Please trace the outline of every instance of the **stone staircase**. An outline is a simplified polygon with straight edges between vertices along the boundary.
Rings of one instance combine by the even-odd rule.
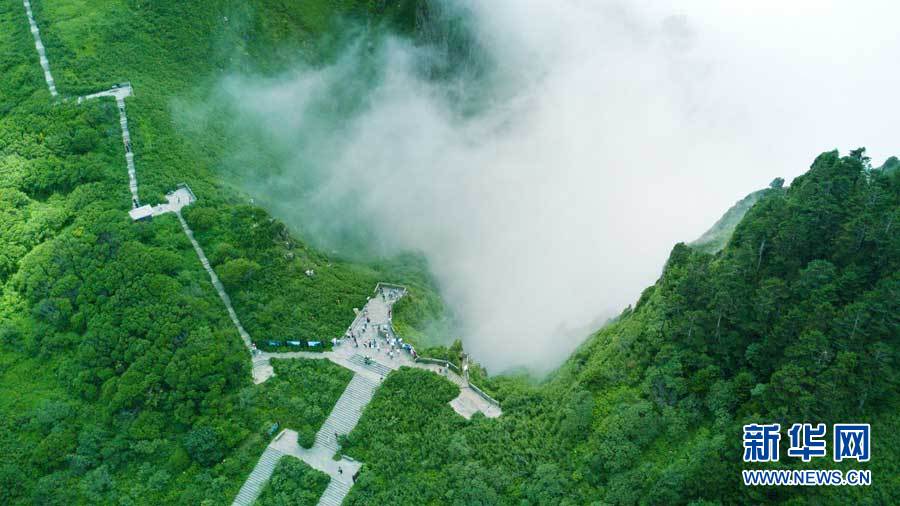
[[[57,97],[58,93],[49,66],[49,61],[46,55],[45,46],[43,45],[39,30],[33,16],[30,0],[23,0],[23,4],[25,8],[31,31],[35,40],[35,46],[39,56],[40,64],[43,70],[48,89],[52,97]]]
[[[270,478],[277,464],[284,454],[278,450],[268,447],[262,455],[250,475],[241,488],[231,506],[251,506],[257,499],[263,488]]]
[[[335,479],[331,479],[329,484],[320,499],[318,505],[321,506],[340,506],[352,487],[352,483],[343,482]]]
[[[130,133],[128,127],[128,122],[126,113],[124,97],[117,95],[116,100],[120,116],[120,125],[125,153],[127,171],[129,178],[129,187],[132,197],[133,207],[138,207],[139,203],[138,188],[136,172],[134,161],[134,155],[132,151]]]
[[[335,434],[344,435],[349,434],[359,421],[363,409],[371,399],[379,385],[377,381],[372,380],[359,374],[354,374],[352,379],[335,405],[332,411],[316,435],[315,446],[320,446],[326,448],[333,453],[337,453],[340,448],[336,440]]]
[[[347,360],[352,363],[359,366],[376,373],[383,377],[387,376],[392,370],[391,368],[378,362],[371,358],[368,364],[365,363],[365,357],[359,354],[355,354],[350,357]]]

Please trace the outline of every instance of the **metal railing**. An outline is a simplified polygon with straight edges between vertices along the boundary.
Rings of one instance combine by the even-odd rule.
[[[463,376],[459,368],[453,363],[447,360],[428,357],[417,357],[414,361],[424,363],[444,366],[449,368],[461,376]],[[465,378],[467,385],[480,396],[485,400],[499,408],[501,403],[489,395],[476,385],[472,383]]]
[[[500,408],[500,403],[481,389],[468,380],[468,375],[463,373],[457,365],[447,360],[429,357],[416,356],[415,362],[442,366],[452,370],[464,380],[467,385],[481,397],[488,402]],[[397,290],[401,293],[400,298],[408,293],[406,286],[379,282],[376,286],[374,293],[379,294],[382,289],[388,289]],[[387,328],[391,338],[396,338],[397,336],[392,324],[388,324]],[[361,310],[357,318],[362,315]],[[356,321],[354,319],[354,324],[351,324],[351,329]]]
[[[499,407],[500,407],[500,403],[496,400],[483,391],[478,387],[475,384],[469,383],[469,387],[487,401]]]
[[[373,292],[376,296],[383,288],[386,288],[400,291],[405,295],[408,291],[406,287],[402,285],[382,282],[378,282]]]
[[[461,373],[460,369],[453,363],[446,360],[428,357],[419,357],[414,360],[417,362],[419,362],[437,365],[448,367],[458,374],[462,374]]]

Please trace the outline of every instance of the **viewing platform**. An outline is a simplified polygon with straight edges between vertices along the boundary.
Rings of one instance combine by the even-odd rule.
[[[146,219],[168,213],[180,213],[181,209],[191,204],[197,200],[191,189],[184,183],[178,185],[176,190],[166,195],[167,202],[156,206],[146,205],[134,208],[129,212],[129,216],[135,221]]]

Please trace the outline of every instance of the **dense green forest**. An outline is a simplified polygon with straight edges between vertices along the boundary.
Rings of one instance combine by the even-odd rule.
[[[443,378],[410,368],[389,375],[346,442],[346,452],[365,464],[347,504],[829,504],[900,504],[900,407],[897,358],[900,335],[900,163],[893,157],[880,169],[872,169],[862,149],[844,156],[832,151],[818,157],[806,175],[764,191],[717,235],[714,249],[676,245],[660,279],[612,323],[589,338],[558,371],[545,380],[472,372],[503,403],[503,417],[462,419],[446,404],[458,390]],[[110,101],[52,103],[47,91],[20,0],[0,0],[0,365],[0,504],[229,504],[267,442],[274,423],[297,430],[308,444],[349,380],[349,372],[325,361],[274,361],[276,377],[259,386],[251,385],[249,356],[174,216],[133,224],[115,105]],[[312,65],[329,60],[341,43],[333,27],[380,25],[423,41],[421,1],[316,0],[298,5],[278,0],[183,2],[36,0],[33,7],[58,85],[64,96],[95,92],[129,79],[136,89],[128,107],[142,200],[155,204],[178,183],[187,181],[201,201],[185,212],[251,335],[275,338],[328,336],[342,333],[377,281],[405,283],[412,293],[396,307],[395,322],[400,334],[427,345],[450,342],[452,323],[421,258],[411,255],[365,263],[328,255],[258,208],[218,168],[232,140],[226,128],[186,134],[175,117],[177,106],[205,96],[223,73],[234,70],[273,74],[300,58]],[[741,424],[866,421],[872,424],[874,450],[871,488],[747,488],[739,484]],[[264,504],[315,502],[324,479],[297,461],[285,460],[260,500]],[[788,462],[787,467],[835,467],[831,461]],[[433,354],[457,358],[459,345]]]
[[[318,504],[319,498],[327,487],[329,480],[328,475],[313,469],[300,460],[289,458],[281,458],[270,480],[255,503],[258,506],[314,506]]]

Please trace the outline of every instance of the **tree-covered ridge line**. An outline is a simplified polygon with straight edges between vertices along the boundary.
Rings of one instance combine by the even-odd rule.
[[[657,428],[626,445],[632,457],[611,467],[602,464],[607,473],[656,457],[659,475],[688,493],[676,494],[661,488],[644,492],[641,497],[732,499],[745,503],[788,499],[845,503],[874,497],[876,502],[895,503],[899,490],[888,479],[898,460],[891,433],[897,425],[897,361],[900,237],[890,229],[900,213],[900,181],[895,174],[871,168],[862,149],[841,158],[836,151],[819,155],[808,173],[794,180],[790,188],[770,193],[747,213],[724,250],[713,256],[676,245],[660,281],[646,291],[635,308],[580,349],[559,375],[591,393],[632,391],[643,410],[656,411]],[[882,457],[870,467],[885,480],[869,491],[842,489],[809,491],[742,489],[738,484],[740,425],[756,421],[790,423],[811,420],[825,422],[870,421],[884,440]],[[681,464],[665,464],[663,449],[677,449],[671,438],[684,449],[699,445],[722,456],[703,473],[718,479],[691,484]],[[630,477],[620,476],[599,482],[608,487],[621,487]],[[582,444],[585,451],[606,438],[599,438]],[[672,426],[685,429],[679,439]]]
[[[749,209],[772,190],[780,189],[785,181],[781,177],[772,182],[769,188],[758,190],[749,194],[734,204],[715,224],[698,238],[687,245],[708,253],[715,253],[721,250],[731,237],[736,227]]]
[[[675,247],[658,282],[646,290],[635,307],[595,334],[546,382],[503,376],[490,379],[504,407],[504,416],[489,424],[476,416],[470,421],[455,419],[434,395],[444,389],[433,379],[414,370],[390,376],[348,441],[348,453],[366,462],[366,469],[348,499],[349,503],[522,504],[896,504],[900,498],[897,476],[900,420],[897,367],[900,332],[900,236],[894,228],[900,216],[900,177],[897,170],[871,169],[862,150],[843,157],[832,151],[818,157],[807,174],[796,179],[789,188],[774,189],[747,212],[723,250],[713,255],[680,244]],[[866,464],[785,458],[769,468],[806,469],[871,469],[872,487],[744,487],[740,481],[742,424],[778,422],[784,427],[800,422],[871,422],[876,455]],[[389,434],[373,429],[383,425],[403,429]],[[415,411],[404,408],[412,399],[421,407]]]

